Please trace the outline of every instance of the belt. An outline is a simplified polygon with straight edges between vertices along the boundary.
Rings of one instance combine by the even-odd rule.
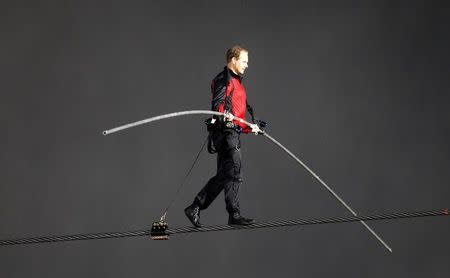
[[[239,133],[243,132],[242,131],[242,127],[238,125],[237,126],[234,122],[230,121],[227,121],[224,125],[225,128],[232,129],[238,132]]]

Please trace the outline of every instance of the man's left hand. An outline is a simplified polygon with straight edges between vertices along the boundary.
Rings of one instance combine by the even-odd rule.
[[[256,135],[260,134],[264,134],[264,131],[261,129],[260,128],[257,124],[252,124],[251,126],[250,124],[251,130],[251,132],[255,134]]]

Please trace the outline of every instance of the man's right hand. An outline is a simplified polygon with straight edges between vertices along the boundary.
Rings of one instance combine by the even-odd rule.
[[[234,115],[227,111],[225,111],[224,114],[224,120],[227,121],[233,121],[235,117],[234,116]]]

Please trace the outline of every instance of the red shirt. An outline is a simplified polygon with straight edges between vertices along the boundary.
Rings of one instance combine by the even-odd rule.
[[[245,119],[247,110],[247,96],[245,88],[242,81],[242,77],[233,72],[226,67],[225,69],[214,78],[211,85],[212,97],[212,110],[221,112],[225,112],[226,109],[235,116],[240,118]],[[244,133],[250,132],[251,130],[245,123],[235,120],[234,123],[242,128]]]

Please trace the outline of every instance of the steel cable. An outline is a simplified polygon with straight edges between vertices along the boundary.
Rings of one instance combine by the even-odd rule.
[[[236,230],[242,230],[257,229],[312,225],[366,221],[390,220],[412,218],[438,216],[449,216],[449,209],[441,209],[439,210],[431,210],[411,212],[404,212],[388,213],[364,216],[329,217],[327,218],[305,219],[300,219],[273,221],[266,221],[258,222],[254,224],[246,226],[239,226],[221,225],[201,227],[202,228],[188,227],[168,228],[165,233],[170,235],[191,233]],[[124,238],[144,236],[150,236],[151,229],[121,232],[98,233],[65,235],[60,235],[41,237],[21,238],[0,240],[0,246],[13,245],[19,245],[45,243],[50,243],[87,240],[115,238]]]

